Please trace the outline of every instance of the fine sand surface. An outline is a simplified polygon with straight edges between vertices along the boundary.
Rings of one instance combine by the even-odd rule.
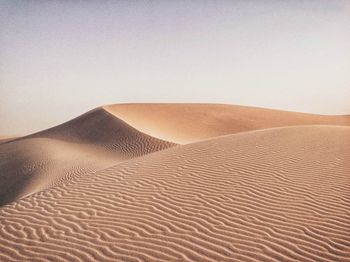
[[[114,105],[108,105],[103,108],[142,132],[146,133],[158,138],[180,144],[184,144],[214,137],[248,131],[276,127],[317,124],[322,125],[343,125],[350,126],[350,115],[344,116],[329,116],[308,114],[268,109],[252,107],[220,104],[118,104]]]
[[[1,205],[58,184],[77,175],[102,169],[125,160],[170,147],[176,144],[157,139],[142,133],[102,109],[98,108],[70,121],[56,127],[31,135],[0,144],[0,205]]]
[[[322,116],[227,105],[149,104],[126,104],[98,108],[61,125],[35,134],[5,142],[0,145],[0,261],[350,261],[350,129],[349,116]],[[170,131],[175,122],[179,125],[176,130]]]

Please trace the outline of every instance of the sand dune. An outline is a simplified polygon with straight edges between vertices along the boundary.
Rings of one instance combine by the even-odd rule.
[[[218,104],[117,104],[103,107],[108,111],[137,129],[152,136],[175,143],[184,144],[223,135],[266,128],[299,125],[323,124],[328,125],[350,125],[350,116],[328,116],[308,114],[242,106]]]
[[[22,197],[59,184],[77,175],[98,170],[128,159],[173,146],[174,144],[154,138],[140,132],[102,109],[98,108],[68,122],[58,126],[35,134],[5,142],[0,145],[0,168],[1,172],[0,199],[0,205],[4,204]]]
[[[3,207],[0,211],[0,261],[206,261],[350,261],[350,215],[349,211],[350,197],[350,128],[337,126],[302,126],[298,127],[275,128],[226,136],[187,145],[175,147],[134,159],[97,172],[74,178],[69,182],[32,195]]]
[[[142,155],[149,152],[168,147],[170,143],[155,138],[139,131],[125,122],[111,114],[102,108],[96,108],[70,121],[46,130],[24,137],[27,138],[32,138],[41,137],[59,139],[59,140],[83,144],[93,144],[107,149],[113,151],[116,149],[121,152],[128,158]]]
[[[319,116],[265,109],[228,105],[204,104],[122,104],[120,105],[110,105],[92,110],[70,121],[54,127],[28,136],[4,140],[0,146],[0,163],[1,177],[4,181],[0,187],[0,206],[22,197],[58,184],[74,176],[98,170],[125,160],[167,148],[176,144],[162,139],[181,143],[190,142],[233,133],[285,125],[322,123],[343,125],[350,124],[348,116]]]
[[[238,106],[205,104],[121,104],[98,108],[63,124],[28,136],[0,140],[0,261],[269,261],[350,261],[350,116],[323,116]]]

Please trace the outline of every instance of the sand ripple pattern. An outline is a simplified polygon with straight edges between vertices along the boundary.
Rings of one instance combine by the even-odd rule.
[[[97,108],[79,117],[55,127],[24,137],[16,138],[0,144],[0,206],[25,196],[60,184],[80,175],[108,167],[129,159],[147,154],[174,146],[176,144],[161,140],[140,132],[101,108]]]
[[[305,126],[272,129],[227,136],[169,149],[134,159],[101,171],[73,179],[68,183],[32,195],[0,209],[0,261],[211,261],[350,261],[350,127]]]

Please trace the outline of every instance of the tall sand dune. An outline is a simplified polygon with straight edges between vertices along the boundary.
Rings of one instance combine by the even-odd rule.
[[[77,175],[102,169],[125,160],[176,145],[175,144],[160,140],[140,132],[101,108],[97,108],[81,116],[63,124],[35,134],[8,141],[0,144],[0,205],[4,204],[49,187],[57,185]]]
[[[106,106],[94,109],[70,121],[46,130],[27,136],[0,140],[0,175],[3,181],[0,186],[0,206],[24,196],[58,184],[67,180],[71,177],[98,170],[125,160],[174,146],[176,143],[165,141],[164,139],[178,143],[190,142],[233,133],[285,125],[322,123],[343,125],[350,124],[350,116],[322,116],[230,105],[204,104],[122,104]]]
[[[117,104],[103,107],[108,111],[137,129],[152,136],[175,143],[184,144],[223,135],[266,128],[299,125],[312,125],[316,124],[329,125],[345,125],[350,126],[350,116],[329,116],[308,114],[244,106],[217,104]]]
[[[72,179],[55,187],[39,192],[7,205],[0,209],[0,261],[222,261],[350,261],[350,127],[332,126],[301,126],[295,127],[275,128],[225,136],[187,145],[174,147],[123,162],[112,167]],[[90,135],[86,135],[80,142],[89,140]],[[70,140],[64,136],[65,143]],[[67,137],[76,137],[74,133]],[[104,144],[104,138],[98,144]]]

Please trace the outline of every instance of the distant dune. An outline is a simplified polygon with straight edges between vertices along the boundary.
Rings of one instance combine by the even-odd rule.
[[[0,261],[298,261],[350,261],[350,116],[323,116],[238,106],[195,104],[123,104],[102,107],[55,127],[27,136],[0,143]]]
[[[299,125],[313,125],[317,124],[322,125],[350,125],[350,115],[344,116],[329,116],[308,114],[276,110],[252,107],[220,104],[117,104],[103,107],[108,111],[137,129],[152,136],[179,144],[184,144],[214,137],[248,131],[276,127]]]

